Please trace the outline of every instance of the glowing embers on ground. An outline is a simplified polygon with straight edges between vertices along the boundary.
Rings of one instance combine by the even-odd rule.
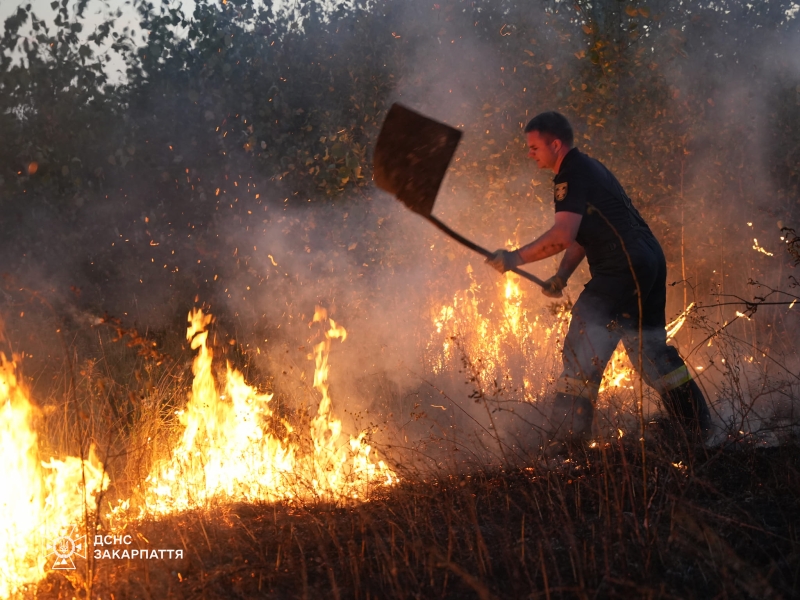
[[[26,389],[17,377],[16,365],[0,353],[0,482],[0,597],[9,597],[24,586],[42,580],[55,559],[54,549],[49,547],[69,525],[84,522],[86,512],[91,513],[95,510],[97,494],[108,485],[108,480],[92,448],[86,461],[76,457],[68,457],[63,460],[52,458],[46,463],[39,458],[38,438],[32,426],[34,411]]]
[[[212,370],[213,353],[207,342],[207,327],[212,317],[197,309],[190,313],[187,335],[193,349],[198,350],[193,365],[194,378],[190,399],[180,418],[183,429],[182,436],[169,457],[156,463],[146,481],[144,512],[163,514],[204,506],[214,500],[255,501],[302,500],[319,499],[330,501],[367,498],[370,490],[396,481],[394,473],[383,461],[379,461],[365,440],[364,431],[355,438],[342,439],[342,422],[333,417],[327,382],[329,365],[327,361],[333,339],[344,339],[347,333],[318,308],[313,321],[328,326],[322,341],[314,347],[316,364],[314,386],[322,396],[316,416],[312,420],[306,433],[296,431],[286,420],[279,420],[278,431],[274,428],[275,420],[269,406],[272,395],[259,393],[245,382],[241,373],[227,365],[222,394],[218,391]]]

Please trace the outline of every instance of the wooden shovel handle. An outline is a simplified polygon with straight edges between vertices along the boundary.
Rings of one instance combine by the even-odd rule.
[[[463,245],[487,258],[491,257],[493,253],[474,243],[451,229],[432,215],[428,215],[427,219],[434,225],[444,233]],[[547,285],[541,280],[535,276],[527,272],[514,267],[511,271],[518,275],[535,283],[544,288]]]

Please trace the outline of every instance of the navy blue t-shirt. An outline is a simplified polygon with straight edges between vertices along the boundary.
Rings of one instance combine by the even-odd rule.
[[[585,250],[590,268],[625,261],[621,266],[627,267],[627,259],[621,249],[620,236],[624,242],[634,233],[652,235],[648,226],[634,206],[615,176],[600,162],[573,148],[563,158],[558,174],[554,178],[554,196],[555,212],[567,211],[584,216],[575,239]]]

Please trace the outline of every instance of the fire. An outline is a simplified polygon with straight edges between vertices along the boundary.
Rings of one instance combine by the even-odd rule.
[[[555,368],[550,351],[552,341],[563,338],[570,314],[561,306],[553,319],[548,319],[536,311],[528,310],[518,276],[508,272],[495,287],[486,289],[472,277],[472,267],[467,267],[471,282],[468,289],[455,293],[451,302],[434,306],[432,313],[433,330],[425,349],[426,366],[435,373],[459,371],[465,359],[471,376],[485,393],[499,386],[515,389],[522,389],[526,400],[534,401],[545,392],[547,375]]]
[[[511,389],[522,389],[524,401],[535,401],[547,392],[547,379],[558,371],[560,360],[552,348],[558,350],[569,325],[571,313],[564,307],[558,307],[554,318],[549,320],[539,314],[541,309],[529,310],[526,306],[526,296],[519,284],[519,278],[512,273],[507,273],[495,289],[485,289],[472,278],[472,269],[468,266],[471,282],[469,288],[454,294],[452,301],[434,306],[432,312],[432,331],[425,349],[427,367],[434,373],[459,370],[462,360],[469,368],[469,375],[485,391],[495,389],[499,384]],[[635,371],[621,343],[615,350],[606,367],[600,390],[632,389]],[[682,327],[694,306],[693,302],[666,327],[667,339],[672,339]]]
[[[599,390],[600,393],[610,389],[631,389],[633,385],[633,379],[635,372],[626,352],[620,344],[615,350],[611,358],[606,366]]]
[[[197,354],[192,365],[194,377],[188,404],[178,417],[182,426],[181,437],[167,459],[156,462],[145,483],[140,514],[167,514],[207,505],[213,501],[345,500],[366,499],[373,488],[396,483],[396,474],[379,458],[366,441],[366,431],[354,437],[342,435],[342,422],[334,417],[328,386],[328,358],[333,340],[344,340],[347,332],[318,307],[313,322],[325,326],[324,339],[316,345],[314,386],[322,398],[305,435],[299,435],[286,420],[278,420],[278,432],[269,426],[271,394],[262,394],[246,383],[242,374],[228,364],[221,393],[213,376],[213,352],[207,342],[211,316],[197,309],[190,313],[187,337]],[[87,460],[73,457],[40,461],[38,439],[32,424],[35,410],[12,362],[0,352],[0,476],[5,484],[0,489],[0,597],[8,597],[43,579],[48,569],[59,567],[53,561],[62,560],[65,548],[85,558],[86,542],[74,545],[73,537],[83,539],[81,526],[96,509],[98,496],[110,483],[92,447]],[[132,499],[123,499],[108,517],[125,519]]]
[[[398,482],[394,471],[370,448],[365,430],[354,436],[344,434],[341,420],[335,418],[328,382],[330,354],[334,341],[344,342],[348,332],[318,307],[311,324],[323,327],[322,339],[314,348],[314,386],[320,398],[316,414],[301,426],[275,416],[270,405],[273,395],[259,392],[245,381],[242,374],[227,364],[221,384],[214,377],[213,349],[208,344],[208,327],[213,317],[200,310],[190,311],[186,336],[196,354],[193,363],[193,382],[187,405],[179,414],[180,433],[168,456],[155,462],[141,490],[140,515],[173,513],[226,501],[315,501],[338,502],[367,499],[372,490]],[[0,473],[5,484],[0,492],[0,597],[7,597],[44,578],[55,551],[54,541],[96,510],[97,497],[108,485],[108,479],[92,448],[86,461],[74,456],[41,462],[38,438],[32,424],[35,410],[12,362],[0,353]],[[562,306],[549,318],[526,308],[526,297],[516,276],[510,273],[494,288],[483,289],[471,276],[471,286],[433,310],[433,332],[425,350],[428,364],[435,372],[456,371],[464,359],[475,381],[485,389],[516,386],[526,401],[535,401],[546,391],[548,377],[559,364],[553,349],[565,335],[570,313]],[[629,386],[634,374],[622,348],[618,348],[606,371],[602,389]],[[667,326],[670,337],[675,336],[691,307]],[[130,498],[120,502],[119,517],[131,506]]]
[[[327,317],[325,310],[317,308],[313,323],[329,324],[323,339],[315,348],[314,387],[321,393],[321,402],[305,436],[301,435],[285,420],[281,420],[277,431],[269,427],[271,394],[262,394],[246,383],[241,373],[227,365],[222,393],[217,388],[212,369],[214,351],[207,345],[208,327],[212,317],[198,309],[190,312],[187,336],[193,349],[198,351],[193,364],[194,379],[188,404],[180,416],[183,432],[170,457],[156,463],[146,481],[143,512],[165,514],[208,505],[212,501],[255,501],[310,500],[341,501],[347,499],[364,499],[376,486],[391,485],[397,480],[394,472],[377,457],[365,440],[366,431],[343,441],[341,421],[333,417],[327,381],[329,369],[328,360],[332,339],[346,339],[346,330]]]
[[[667,341],[669,341],[674,338],[683,326],[689,314],[695,308],[695,302],[691,302],[675,319],[666,325]]]
[[[0,488],[0,597],[7,597],[44,578],[55,549],[51,545],[67,529],[74,525],[84,523],[85,516],[96,509],[96,497],[108,484],[108,479],[92,448],[87,461],[71,456],[61,460],[53,458],[46,462],[40,461],[37,435],[32,427],[34,410],[24,386],[17,376],[16,365],[0,353],[0,473],[3,484]]]

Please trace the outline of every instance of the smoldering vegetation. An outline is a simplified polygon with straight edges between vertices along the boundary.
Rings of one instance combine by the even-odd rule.
[[[311,383],[320,330],[310,322],[318,305],[348,331],[347,341],[334,341],[330,357],[332,406],[348,432],[363,431],[402,479],[363,505],[224,506],[135,525],[148,536],[181,541],[189,557],[180,565],[113,565],[90,561],[72,578],[52,575],[39,587],[40,597],[71,597],[77,588],[99,597],[376,597],[791,597],[797,589],[796,527],[798,392],[796,238],[800,184],[800,40],[794,3],[692,2],[437,2],[387,0],[330,7],[308,2],[295,12],[242,0],[200,1],[189,15],[176,3],[135,2],[137,28],[120,12],[90,31],[83,6],[57,5],[52,16],[23,7],[5,24],[0,89],[0,191],[4,342],[16,354],[37,403],[41,453],[85,455],[95,443],[113,481],[102,506],[132,495],[159,451],[169,447],[192,380],[185,316],[197,304],[211,309],[213,350],[272,398],[278,416],[301,423],[320,401]],[[683,314],[685,322],[673,339],[711,401],[717,431],[707,449],[640,438],[639,402],[647,419],[661,411],[655,393],[639,389],[621,357],[600,400],[596,447],[565,462],[542,462],[537,451],[570,305],[589,276],[585,266],[575,274],[563,302],[553,303],[524,282],[502,278],[371,184],[371,151],[384,115],[395,100],[463,129],[464,139],[437,201],[436,216],[487,248],[528,243],[551,223],[551,178],[527,161],[521,126],[537,112],[555,108],[571,118],[579,146],[613,170],[662,243],[669,263],[668,321]],[[544,279],[555,270],[556,259],[528,267]],[[126,73],[108,80],[108,65],[121,65]]]

